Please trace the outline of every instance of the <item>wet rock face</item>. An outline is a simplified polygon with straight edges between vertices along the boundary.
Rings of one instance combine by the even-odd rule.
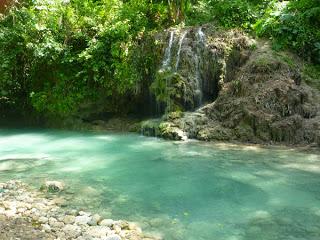
[[[205,26],[180,29],[171,29],[157,35],[156,40],[160,49],[162,49],[163,57],[155,78],[151,86],[151,90],[155,95],[158,101],[164,103],[166,107],[166,112],[170,112],[178,110],[193,110],[201,106],[206,103],[214,101],[217,97],[222,83],[232,78],[234,70],[244,63],[249,53],[248,49],[250,45],[250,41],[242,34],[236,31],[222,32],[212,26],[209,25]]]
[[[182,131],[179,135],[185,135],[189,138],[194,138],[207,141],[214,140],[230,141],[235,140],[246,142],[263,143],[278,142],[294,144],[316,144],[320,147],[320,94],[318,90],[313,89],[304,83],[299,70],[299,62],[296,58],[288,62],[289,54],[273,52],[267,43],[258,43],[257,47],[247,60],[240,60],[245,58],[234,52],[230,65],[242,67],[231,68],[226,65],[223,81],[220,81],[220,90],[217,98],[210,103],[204,105],[194,112],[187,112],[178,117],[170,118],[170,113],[163,117],[159,126],[168,126],[165,132],[160,130],[159,135],[165,137],[176,136],[178,129]]]

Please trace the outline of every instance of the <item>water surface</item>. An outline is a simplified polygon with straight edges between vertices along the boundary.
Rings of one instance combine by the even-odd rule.
[[[156,232],[168,240],[320,240],[320,156],[316,153],[301,152],[283,148],[262,148],[251,146],[224,144],[208,144],[196,142],[179,143],[144,137],[133,134],[102,134],[69,132],[46,130],[0,130],[0,181],[11,179],[20,179],[31,183],[36,187],[46,180],[62,180],[69,186],[65,194],[69,201],[71,207],[90,210],[115,219],[125,219],[139,222],[146,231]]]

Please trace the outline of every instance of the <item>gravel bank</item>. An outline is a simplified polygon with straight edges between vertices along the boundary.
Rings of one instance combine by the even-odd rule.
[[[47,199],[41,191],[31,190],[29,186],[19,181],[12,180],[5,183],[0,183],[0,240],[18,239],[29,240],[39,239],[52,240],[68,240],[72,239],[81,240],[153,240],[160,239],[144,234],[136,224],[122,220],[103,219],[100,215],[82,211],[68,210],[59,206],[60,198]]]

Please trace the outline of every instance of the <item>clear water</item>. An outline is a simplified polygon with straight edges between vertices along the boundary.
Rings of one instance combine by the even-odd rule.
[[[283,148],[262,148],[249,146],[222,144],[207,144],[195,142],[183,143],[172,142],[135,135],[79,133],[43,130],[24,131],[20,130],[0,130],[0,180],[19,179],[30,182],[37,187],[45,180],[62,180],[70,187],[65,194],[72,207],[88,209],[114,219],[125,219],[139,222],[146,231],[159,233],[167,240],[255,240],[320,240],[320,156],[316,153],[305,153]]]

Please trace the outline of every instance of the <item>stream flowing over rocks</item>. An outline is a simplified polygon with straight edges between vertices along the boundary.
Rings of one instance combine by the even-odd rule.
[[[0,183],[0,240],[16,239],[33,240],[37,239],[50,240],[120,240],[154,240],[159,239],[142,233],[141,229],[134,223],[129,222],[122,220],[103,219],[100,215],[82,211],[68,210],[60,207],[61,199],[55,198],[46,198],[43,192],[33,190],[27,185],[19,181],[12,180],[5,183]],[[57,186],[62,186],[60,182],[55,181],[46,184],[51,190],[60,191]]]
[[[163,61],[151,86],[157,86],[158,92],[155,92],[158,101],[165,105],[165,113],[162,118],[143,122],[141,130],[144,135],[161,137],[176,140],[183,140],[190,138],[208,141],[212,140],[263,143],[309,144],[308,145],[320,146],[320,92],[305,83],[302,69],[303,65],[297,57],[285,52],[276,52],[272,50],[269,43],[264,41],[257,42],[239,31],[222,31],[210,25],[181,29],[172,29],[157,36],[160,48],[163,54]]]

